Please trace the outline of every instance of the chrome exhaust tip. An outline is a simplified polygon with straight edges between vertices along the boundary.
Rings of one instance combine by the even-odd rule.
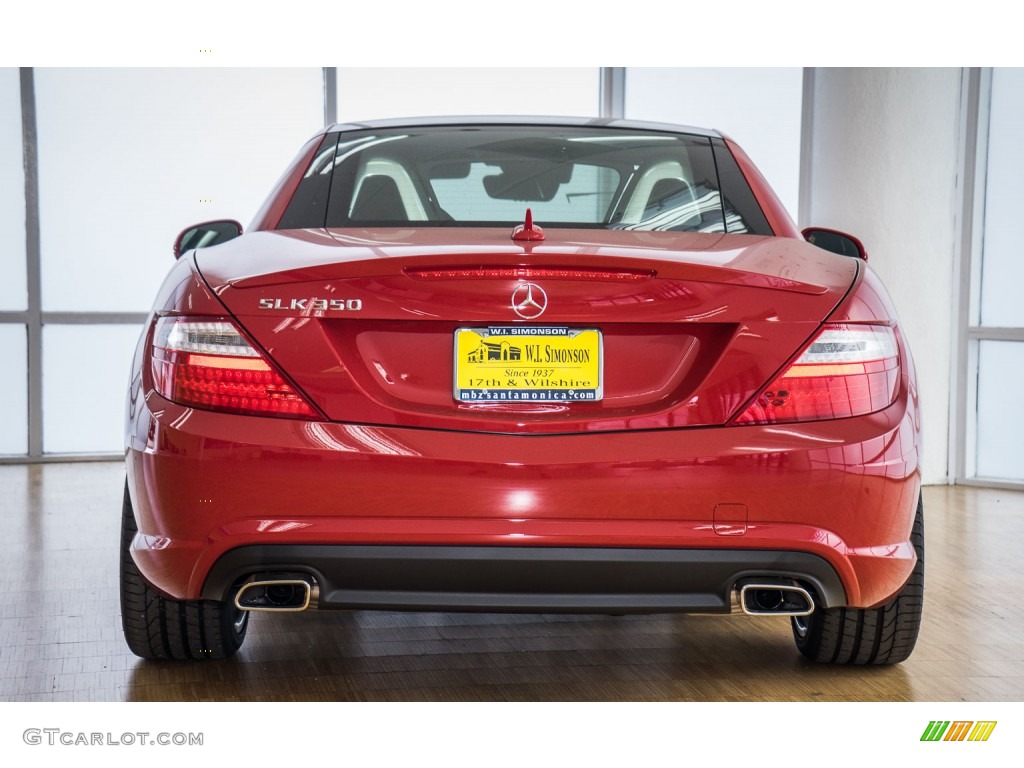
[[[308,580],[300,578],[283,578],[279,579],[265,579],[248,582],[239,589],[234,598],[234,604],[238,609],[246,611],[298,612],[306,610],[310,604],[313,588]]]
[[[789,584],[773,583],[751,583],[741,585],[739,603],[744,613],[750,615],[807,616],[814,612],[815,606],[813,598],[807,590],[801,587]]]

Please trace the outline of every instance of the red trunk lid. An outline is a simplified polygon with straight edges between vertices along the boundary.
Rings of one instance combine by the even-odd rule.
[[[659,232],[549,230],[544,243],[513,243],[504,230],[439,228],[412,230],[312,230],[254,233],[196,254],[202,276],[254,339],[331,421],[511,433],[551,433],[705,426],[725,423],[799,349],[848,291],[857,273],[857,263],[789,238]],[[517,359],[600,354],[600,399],[576,401],[460,400],[468,390],[455,387],[455,366],[469,364],[456,355],[456,331],[474,328],[472,355],[493,357],[495,371],[515,373]],[[593,330],[590,352],[560,352],[544,335]],[[549,384],[574,384],[563,369],[553,368]],[[499,397],[490,388],[497,379],[479,378],[481,397]],[[505,334],[502,344],[483,345],[488,331]]]

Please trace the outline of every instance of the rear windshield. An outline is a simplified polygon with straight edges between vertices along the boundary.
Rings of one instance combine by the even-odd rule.
[[[522,222],[529,207],[535,220],[541,226],[661,231],[772,234],[764,216],[723,142],[704,137],[619,129],[547,127],[466,126],[349,132],[326,135],[277,228],[436,226],[510,226]]]

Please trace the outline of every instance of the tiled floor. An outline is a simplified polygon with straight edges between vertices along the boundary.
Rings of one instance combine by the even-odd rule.
[[[894,700],[1024,700],[1024,604],[1008,590],[1024,587],[1024,564],[1018,545],[1024,537],[1024,493],[981,489],[933,487],[924,489],[928,562],[925,625],[916,651],[908,662],[892,668],[834,668],[806,663],[794,648],[787,619],[775,618],[680,616],[525,616],[351,612],[253,615],[246,643],[235,658],[217,663],[146,663],[131,655],[121,638],[117,580],[117,542],[124,469],[116,463],[0,466],[0,700]]]

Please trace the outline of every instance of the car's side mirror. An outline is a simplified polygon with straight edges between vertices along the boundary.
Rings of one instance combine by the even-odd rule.
[[[828,251],[841,255],[859,258],[866,261],[868,258],[866,250],[860,240],[850,235],[837,230],[815,227],[803,229],[802,234],[807,242]]]
[[[194,225],[182,231],[175,240],[174,247],[174,255],[177,260],[187,250],[206,247],[223,243],[238,237],[243,231],[242,225],[234,220],[215,220]]]

